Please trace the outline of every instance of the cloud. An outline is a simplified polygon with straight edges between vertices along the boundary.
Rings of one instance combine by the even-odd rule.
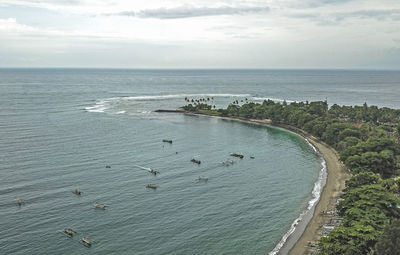
[[[8,18],[6,19],[0,19],[0,35],[4,41],[5,40],[11,38],[18,38],[22,40],[27,41],[33,39],[56,39],[56,40],[64,38],[78,39],[111,40],[113,39],[124,40],[132,39],[132,37],[126,36],[116,33],[113,34],[109,33],[93,32],[81,30],[81,31],[76,30],[68,31],[53,29],[40,28],[26,25],[18,22],[16,18]]]
[[[288,17],[298,19],[303,19],[308,20],[314,22],[319,25],[338,25],[344,21],[352,19],[368,19],[380,21],[387,20],[391,20],[396,21],[400,20],[400,9],[369,9],[365,10],[360,10],[349,12],[338,11],[334,12],[302,12],[292,13],[288,15]]]
[[[346,13],[342,13],[336,16],[340,19],[352,18],[356,17],[361,18],[370,18],[379,20],[388,19],[392,19],[396,20],[400,19],[400,9],[377,9],[373,10],[363,10],[352,12]]]
[[[36,30],[32,27],[22,24],[18,23],[16,19],[14,18],[8,18],[6,19],[0,19],[0,33],[1,31],[5,31],[22,32],[20,31],[26,32],[28,31],[31,32]]]
[[[184,5],[185,6],[181,6],[173,8],[166,8],[148,9],[137,11],[126,11],[122,12],[105,14],[105,15],[110,16],[124,16],[142,18],[169,19],[180,19],[187,18],[208,16],[227,15],[240,15],[254,13],[266,13],[270,11],[270,7],[248,7],[250,6],[236,7],[225,6],[217,7],[196,7]]]
[[[83,3],[79,0],[3,0],[0,4],[6,5],[17,6],[21,6],[34,7],[50,9],[57,9],[61,7],[68,6],[77,6],[82,4]]]

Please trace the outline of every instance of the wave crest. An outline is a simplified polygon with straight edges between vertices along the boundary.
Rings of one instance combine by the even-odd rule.
[[[280,250],[286,242],[289,237],[295,230],[298,224],[308,212],[312,209],[315,204],[319,201],[322,190],[325,185],[326,181],[327,173],[326,162],[320,154],[313,144],[310,143],[308,139],[305,139],[306,141],[314,151],[316,153],[320,155],[322,159],[321,164],[321,169],[319,173],[319,176],[317,180],[314,184],[314,186],[312,192],[312,198],[308,203],[307,207],[300,215],[297,219],[295,219],[290,228],[285,234],[280,241],[271,252],[267,253],[270,255],[276,255]]]

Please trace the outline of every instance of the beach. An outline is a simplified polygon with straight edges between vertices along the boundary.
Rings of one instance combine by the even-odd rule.
[[[204,114],[184,113],[190,115],[194,115],[209,116],[229,120],[261,125],[266,125],[279,127],[300,135],[314,146],[326,162],[327,175],[325,184],[318,200],[311,208],[302,215],[302,220],[297,224],[293,233],[287,238],[277,254],[289,254],[293,255],[306,254],[313,254],[314,248],[307,246],[308,242],[314,242],[319,240],[321,236],[320,230],[326,219],[326,217],[320,213],[323,211],[327,212],[335,209],[336,202],[345,186],[345,181],[350,178],[350,174],[344,165],[340,162],[338,153],[330,146],[302,130],[288,125],[272,123],[271,120],[266,119],[264,120],[224,117]],[[180,109],[176,112],[182,112]]]

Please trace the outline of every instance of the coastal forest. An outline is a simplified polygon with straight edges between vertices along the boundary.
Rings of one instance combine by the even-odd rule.
[[[281,103],[270,100],[266,100],[261,103],[247,102],[247,98],[244,103],[234,102],[224,109],[218,109],[214,106],[207,104],[209,100],[193,101],[181,108],[189,112],[246,119],[269,119],[273,123],[287,125],[300,129],[317,138],[334,148],[340,154],[340,159],[353,175],[347,182],[336,208],[343,220],[341,225],[319,240],[318,247],[318,254],[325,255],[345,254],[349,255],[368,254],[400,254],[400,128],[400,110],[385,107],[369,106],[365,103],[361,106],[340,106],[336,104],[329,107],[327,101]]]

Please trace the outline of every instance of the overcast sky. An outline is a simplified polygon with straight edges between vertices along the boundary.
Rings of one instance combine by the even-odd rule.
[[[253,0],[128,0],[0,0],[0,67],[87,67],[162,68],[351,68],[400,69],[400,0],[269,0],[261,1]]]

